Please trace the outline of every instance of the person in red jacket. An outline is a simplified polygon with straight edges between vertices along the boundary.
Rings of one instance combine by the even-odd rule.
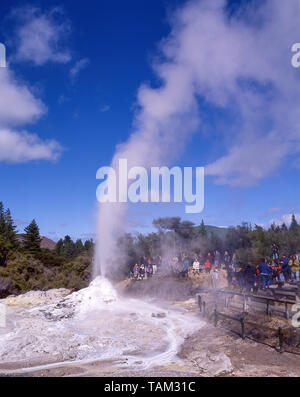
[[[276,264],[276,270],[277,278],[278,282],[284,283],[285,281],[283,273],[283,267],[281,263],[280,262]]]
[[[211,269],[211,262],[207,259],[205,263],[205,271],[206,273],[210,273]]]

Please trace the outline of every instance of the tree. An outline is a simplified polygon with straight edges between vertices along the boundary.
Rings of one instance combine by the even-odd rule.
[[[66,235],[63,241],[63,246],[62,255],[68,258],[70,258],[74,256],[75,252],[75,244],[69,235]]]
[[[202,220],[202,221],[199,228],[199,235],[202,237],[206,237],[207,235],[207,233],[203,219]]]
[[[0,266],[6,266],[8,258],[9,258],[9,254],[11,251],[11,245],[8,241],[4,239],[4,237],[0,235]]]
[[[86,240],[84,244],[84,249],[87,251],[92,251],[94,247],[94,244],[93,239],[89,239],[91,240]]]
[[[0,202],[0,266],[5,266],[9,257],[10,253],[16,248],[17,248],[18,244],[16,237],[16,225],[15,227],[9,208],[4,212],[4,207],[2,202]]]
[[[79,255],[85,251],[89,251],[92,247],[93,245],[92,240],[88,240],[83,244],[81,239],[77,239],[75,243],[74,242],[69,235],[68,235],[63,238],[65,239],[61,239],[56,243],[56,247],[55,249],[57,254],[66,258],[70,259],[74,258]]]
[[[40,245],[41,241],[39,232],[39,228],[34,218],[33,221],[24,229],[25,233],[24,240],[24,248],[30,252],[35,253],[40,251]]]
[[[167,217],[163,218],[153,219],[153,226],[155,226],[159,231],[166,230],[174,230],[176,231],[179,227],[181,219],[180,217]]]
[[[218,237],[215,233],[211,233],[209,238],[208,245],[209,251],[214,251],[219,250],[217,251],[222,251],[223,247],[223,243],[220,237]]]
[[[2,202],[0,202],[0,236],[4,236],[5,232],[5,222],[4,207]]]
[[[75,251],[74,253],[76,256],[80,254],[84,251],[84,246],[81,239],[77,239],[75,243]]]
[[[17,244],[16,235],[16,227],[12,218],[11,213],[9,209],[7,209],[4,214],[5,225],[4,228],[4,235],[7,240],[13,245],[15,246]]]
[[[178,235],[184,239],[190,240],[194,238],[196,235],[196,231],[195,224],[194,222],[186,221],[182,221],[178,226],[176,230],[175,230]]]
[[[62,256],[63,254],[63,239],[59,239],[57,243],[56,244],[55,250],[57,254]]]
[[[292,217],[290,226],[289,231],[293,233],[298,233],[299,231],[299,225],[296,219],[295,214],[293,214]]]

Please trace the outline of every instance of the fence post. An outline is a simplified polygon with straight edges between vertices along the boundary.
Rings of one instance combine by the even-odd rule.
[[[289,304],[285,303],[285,315],[286,319],[289,319],[288,305]]]
[[[267,315],[271,314],[270,313],[269,308],[269,301],[267,298]]]
[[[243,311],[247,310],[246,309],[246,297],[244,293],[243,295]]]
[[[241,320],[241,327],[242,339],[245,339],[245,318],[247,314],[247,313],[244,312],[242,315],[240,322]]]
[[[284,352],[283,339],[283,335],[284,337],[282,330],[282,328],[280,327],[278,328],[279,344],[279,352],[282,353]]]
[[[218,317],[218,313],[216,309],[214,311],[214,326],[217,327]]]
[[[201,313],[202,311],[202,299],[199,293],[198,295],[198,304],[200,311]]]

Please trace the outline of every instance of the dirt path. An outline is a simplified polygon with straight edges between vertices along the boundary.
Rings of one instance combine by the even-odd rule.
[[[216,328],[209,324],[204,327],[185,342],[179,355],[182,358],[187,358],[192,351],[205,349],[213,354],[223,352],[230,358],[233,368],[233,372],[229,376],[265,377],[266,376],[300,376],[300,356],[292,354],[286,352],[281,354],[271,347],[254,341],[248,338],[244,340],[230,331],[220,327]]]

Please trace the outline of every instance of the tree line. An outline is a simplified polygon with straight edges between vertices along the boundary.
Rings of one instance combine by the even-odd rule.
[[[41,259],[48,259],[44,257],[51,250],[43,249],[41,247],[41,239],[39,226],[34,218],[25,228],[21,239],[18,239],[18,232],[9,208],[5,209],[2,201],[0,203],[0,266],[5,266],[10,256],[17,252],[21,252],[35,256]],[[85,252],[92,252],[94,244],[92,240],[87,240],[83,243],[81,239],[76,240],[75,243],[68,235],[56,242],[55,253],[59,256],[68,260],[70,260]],[[54,260],[53,254],[51,257]]]
[[[56,247],[55,250],[57,254],[62,256],[66,258],[73,258],[77,256],[86,251],[88,251],[92,250],[94,245],[93,240],[86,240],[84,244],[81,239],[78,239],[74,242],[69,235],[68,235],[63,238],[65,239],[61,239],[56,243]]]
[[[268,228],[244,222],[239,225],[224,229],[206,225],[203,220],[200,225],[184,220],[179,217],[165,217],[152,220],[156,231],[148,234],[125,234],[118,242],[118,253],[112,253],[112,257],[117,258],[112,268],[120,270],[120,274],[128,274],[128,269],[142,257],[171,257],[184,252],[190,255],[201,253],[206,256],[208,252],[213,252],[217,250],[221,252],[228,251],[232,254],[236,253],[239,265],[244,266],[249,262],[258,262],[263,257],[271,256],[271,248],[274,243],[278,246],[280,255],[291,255],[300,249],[300,226],[297,221],[295,215],[292,215],[290,225],[283,224],[279,225],[272,224]],[[88,240],[83,243],[81,239],[74,241],[69,235],[58,241],[54,251],[41,248],[41,239],[39,227],[35,219],[25,228],[22,237],[22,242],[18,241],[17,234],[17,229],[9,209],[5,209],[3,203],[0,201],[0,266],[5,266],[10,257],[15,253],[19,252],[34,256],[43,263],[50,266],[59,266],[85,253],[92,257],[94,245],[93,240]]]
[[[181,220],[181,217],[166,217],[153,220],[153,225],[157,231],[147,234],[138,234],[134,235],[129,233],[125,234],[118,242],[119,257],[114,265],[118,267],[121,274],[126,274],[129,268],[139,261],[141,257],[153,257],[160,256],[167,259],[184,252],[188,255],[192,255],[200,253],[205,256],[210,252],[212,253],[217,250],[221,253],[227,251],[231,254],[235,253],[237,258],[238,266],[243,267],[250,263],[259,263],[262,257],[270,257],[272,252],[272,244],[276,244],[279,248],[280,255],[289,255],[293,254],[300,249],[300,226],[297,221],[295,215],[291,215],[290,227],[284,223],[280,225],[271,224],[268,228],[244,222],[239,225],[226,228],[219,228],[206,225],[203,220],[199,226],[190,221]]]

